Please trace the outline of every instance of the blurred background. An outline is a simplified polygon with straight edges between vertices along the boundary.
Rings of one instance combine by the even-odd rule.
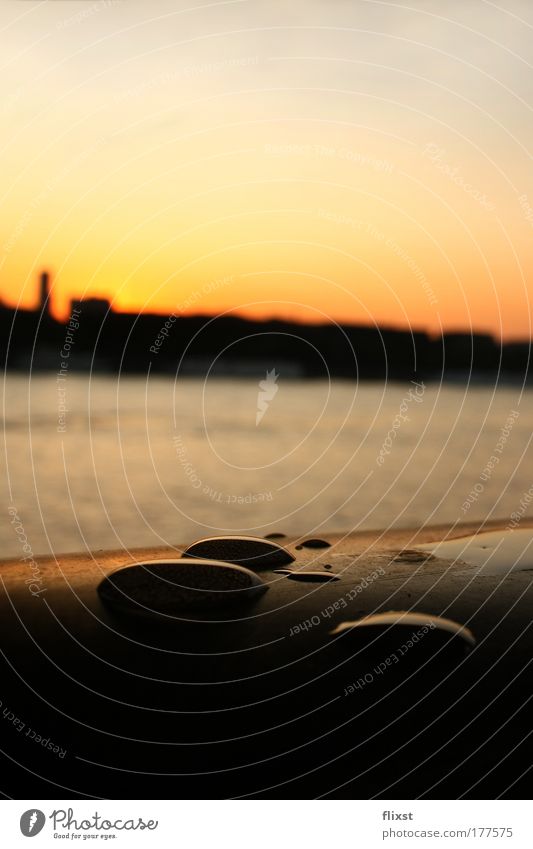
[[[533,413],[530,370],[533,198],[530,36],[533,16],[528,3],[512,0],[498,7],[481,1],[392,3],[301,0],[291,4],[239,0],[177,9],[173,2],[3,0],[0,15],[4,44],[1,63],[0,356],[4,370],[2,479],[5,493],[3,551],[6,558],[22,551],[8,508],[15,508],[33,554],[181,542],[211,532],[325,532],[531,515]]]

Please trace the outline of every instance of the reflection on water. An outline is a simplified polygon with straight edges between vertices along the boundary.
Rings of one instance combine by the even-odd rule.
[[[523,501],[531,486],[533,413],[531,394],[520,395],[520,387],[492,388],[458,386],[301,382],[278,375],[276,392],[267,393],[257,380],[173,380],[69,376],[60,411],[55,376],[38,375],[31,380],[11,374],[6,378],[5,446],[1,469],[7,486],[2,556],[18,556],[22,547],[10,523],[9,506],[15,506],[34,553],[178,543],[214,533],[248,533],[259,536],[274,531],[320,536],[326,532],[491,518],[531,515],[530,501]],[[258,421],[258,399],[263,413]]]

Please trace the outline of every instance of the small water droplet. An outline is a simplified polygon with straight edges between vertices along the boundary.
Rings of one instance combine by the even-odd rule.
[[[434,558],[431,554],[414,549],[405,549],[395,553],[392,559],[395,562],[424,562],[434,560]]]
[[[306,548],[317,549],[330,547],[332,545],[325,540],[316,538],[310,538],[312,539],[305,540],[300,544],[296,546],[297,549]]]
[[[321,571],[309,571],[300,570],[298,571],[294,571],[288,572],[287,577],[292,580],[310,582],[327,582],[340,580],[340,577],[329,572]]]

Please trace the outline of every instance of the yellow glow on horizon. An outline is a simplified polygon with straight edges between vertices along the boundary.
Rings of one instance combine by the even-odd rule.
[[[22,19],[9,0],[0,12],[10,33],[0,131],[5,142],[0,159],[6,178],[0,214],[0,294],[5,302],[31,308],[36,302],[38,272],[45,266],[53,271],[53,313],[66,318],[71,297],[108,297],[118,311],[208,313],[232,310],[257,318],[276,316],[301,320],[329,320],[429,330],[473,328],[511,339],[531,336],[533,180],[527,148],[532,117],[520,104],[521,69],[494,57],[501,85],[489,81],[481,59],[465,65],[471,46],[466,29],[443,28],[411,11],[422,34],[414,43],[403,43],[405,26],[394,18],[373,36],[361,35],[343,4],[344,31],[308,29],[305,15],[297,32],[258,24],[257,10],[227,7],[214,12],[214,35],[204,38],[206,18],[179,15],[170,2],[158,3],[161,19],[148,13],[148,4],[117,4],[91,12],[86,1],[47,5]],[[330,21],[323,5],[313,1],[306,13],[324,25]],[[23,53],[38,32],[45,32],[41,43]],[[455,13],[468,24],[468,10]]]

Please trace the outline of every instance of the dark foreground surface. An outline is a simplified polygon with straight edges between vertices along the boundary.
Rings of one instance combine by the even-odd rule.
[[[1,789],[6,796],[18,798],[96,797],[101,798],[313,798],[321,796],[341,798],[528,798],[531,785],[531,735],[533,571],[522,570],[507,577],[475,577],[462,565],[404,552],[421,543],[444,538],[449,529],[441,528],[324,537],[329,548],[296,548],[303,540],[278,539],[297,558],[291,566],[335,574],[339,580],[297,580],[263,567],[258,573],[269,589],[249,603],[164,622],[116,613],[102,604],[96,588],[106,575],[135,561],[179,557],[184,547],[66,556],[57,560],[11,561],[0,564]],[[432,629],[414,641],[415,626],[330,634],[340,622],[391,610],[443,616],[469,628],[477,641],[471,651],[461,636],[442,642]],[[449,533],[455,538],[478,529],[464,524]]]

